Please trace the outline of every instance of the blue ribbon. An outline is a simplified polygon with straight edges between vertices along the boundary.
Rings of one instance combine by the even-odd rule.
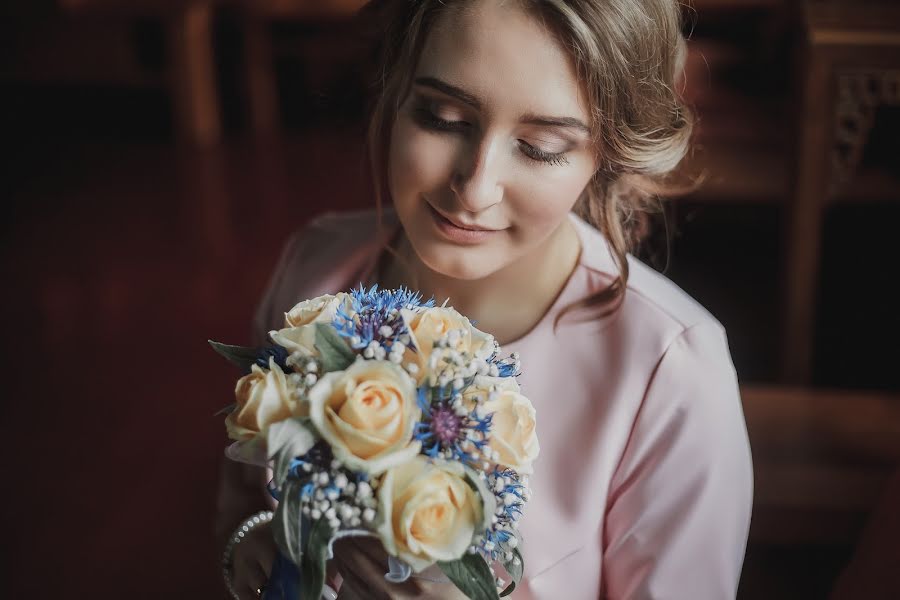
[[[270,578],[263,596],[263,600],[297,600],[300,596],[300,571],[298,567],[287,558],[279,552],[272,567]]]

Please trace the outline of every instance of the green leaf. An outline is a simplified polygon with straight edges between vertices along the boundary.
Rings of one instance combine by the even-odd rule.
[[[316,323],[315,345],[320,354],[324,372],[328,372],[344,370],[354,362],[356,355],[353,351],[331,325],[323,323]]]
[[[503,562],[504,567],[511,578],[511,583],[500,593],[500,597],[504,597],[512,593],[521,580],[524,570],[524,560],[519,549],[515,547],[512,551],[513,556],[512,560]]]
[[[227,359],[231,362],[239,367],[245,372],[250,372],[252,363],[254,364],[258,353],[258,349],[250,347],[237,346],[224,344],[210,340],[208,340],[213,349],[219,354]]]
[[[455,561],[437,563],[445,575],[471,600],[495,600],[499,598],[495,585],[494,579],[484,558],[479,554],[471,554],[467,552],[463,557]]]
[[[325,581],[326,561],[329,544],[333,531],[326,518],[320,518],[312,523],[307,548],[301,564],[301,600],[320,600]]]
[[[213,416],[226,416],[232,412],[238,407],[237,403],[232,403],[227,406],[215,412]]]
[[[275,541],[281,552],[295,564],[300,564],[303,556],[301,525],[302,520],[300,494],[300,482],[293,480],[288,480],[281,489],[281,499],[276,509],[272,524],[272,528]]]
[[[269,426],[267,437],[267,458],[274,458],[273,477],[276,487],[280,487],[286,478],[291,463],[294,458],[306,454],[315,443],[317,438],[315,431],[307,417],[293,418],[278,422]]]

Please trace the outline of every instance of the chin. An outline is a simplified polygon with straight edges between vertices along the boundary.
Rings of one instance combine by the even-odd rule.
[[[496,254],[492,253],[486,248],[470,248],[465,250],[436,244],[426,244],[427,248],[415,249],[421,261],[432,271],[446,277],[463,281],[473,281],[485,278],[502,269],[504,264],[496,260]]]
[[[419,204],[415,210],[404,211],[402,206],[397,208],[397,214],[406,232],[407,238],[419,260],[430,270],[444,277],[462,281],[474,281],[486,278],[500,270],[508,264],[509,250],[507,243],[488,243],[476,245],[460,245],[443,239],[437,233],[430,213]]]

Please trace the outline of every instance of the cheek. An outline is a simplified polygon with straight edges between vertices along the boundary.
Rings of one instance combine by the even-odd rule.
[[[391,195],[396,203],[404,204],[414,200],[421,194],[428,194],[446,185],[452,172],[454,157],[458,149],[450,136],[439,136],[422,131],[401,114],[397,120],[392,131],[389,164],[389,179]]]
[[[585,168],[562,168],[557,174],[552,171],[556,168],[539,166],[521,174],[519,181],[524,185],[517,186],[515,209],[516,220],[525,235],[553,230],[567,215],[578,199],[590,177],[591,171]]]

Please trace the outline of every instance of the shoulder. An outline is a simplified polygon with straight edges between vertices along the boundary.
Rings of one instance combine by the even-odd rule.
[[[356,211],[343,213],[330,212],[319,215],[293,233],[286,243],[275,274],[288,288],[300,286],[296,293],[309,297],[319,295],[321,288],[332,285],[334,277],[343,274],[350,275],[353,270],[360,267],[360,262],[376,242],[378,225],[376,213],[372,211]],[[324,281],[326,275],[333,275]]]
[[[317,215],[306,224],[293,232],[286,247],[294,247],[296,251],[302,248],[313,253],[316,261],[330,256],[351,253],[357,246],[366,244],[375,238],[378,225],[377,213],[373,209],[347,212],[328,212]]]
[[[632,423],[642,422],[637,439],[650,439],[671,425],[682,430],[699,445],[708,448],[730,447],[731,442],[723,438],[721,432],[727,431],[737,439],[744,426],[738,381],[724,327],[708,310],[668,278],[633,257],[629,257],[629,279],[623,301],[617,312],[582,330],[593,334],[587,345],[599,349],[599,356],[607,357],[613,366],[596,369],[615,382],[620,393],[617,405]],[[583,224],[587,238],[582,266],[582,277],[591,282],[590,294],[607,287],[618,273],[602,235],[587,224]]]
[[[671,280],[633,256],[628,255],[629,275],[625,296],[619,310],[602,326],[615,328],[620,336],[639,346],[642,354],[648,358],[660,359],[668,348],[693,342],[697,338],[716,341],[719,352],[730,359],[724,327],[707,309]],[[577,217],[572,217],[582,242],[582,257],[579,265],[588,295],[606,288],[620,272],[613,260],[607,241],[599,231]]]
[[[364,271],[374,255],[373,249],[378,245],[378,217],[374,210],[348,212],[329,212],[317,216],[291,234],[284,246],[276,267],[269,281],[257,310],[254,326],[254,334],[258,342],[264,341],[269,330],[280,325],[284,312],[290,309],[296,302],[356,285],[354,278]],[[385,218],[385,226],[393,223],[393,216],[388,214]]]
[[[716,358],[730,358],[725,328],[717,318],[695,299],[667,277],[635,258],[629,256],[629,283],[627,287],[625,306],[632,317],[632,322],[642,326],[656,328],[660,335],[660,343],[670,349],[677,347],[699,351],[701,347],[706,350],[717,349]]]

